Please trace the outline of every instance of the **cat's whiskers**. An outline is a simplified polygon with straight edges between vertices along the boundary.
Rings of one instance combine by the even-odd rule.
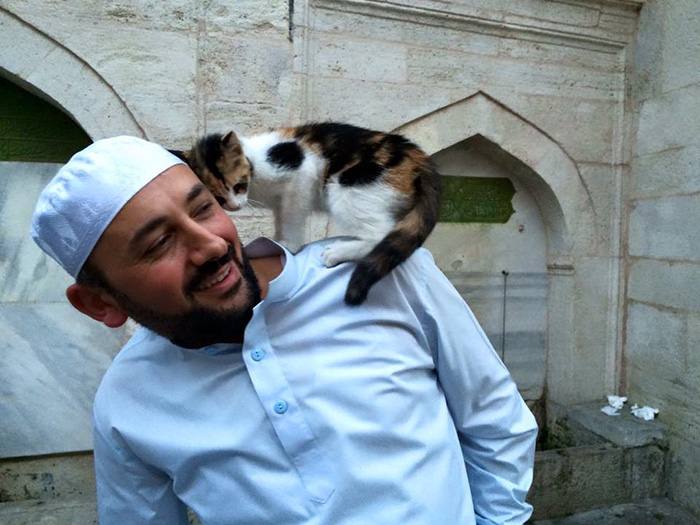
[[[248,199],[246,204],[247,204],[248,209],[252,211],[252,215],[255,217],[262,216],[257,213],[257,212],[262,209],[267,208],[261,202]]]

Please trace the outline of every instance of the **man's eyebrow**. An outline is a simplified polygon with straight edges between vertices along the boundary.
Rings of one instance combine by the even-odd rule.
[[[194,200],[205,190],[205,185],[201,182],[192,187],[192,188],[188,193],[185,202],[186,204],[190,204]]]
[[[149,221],[145,224],[136,230],[129,241],[128,245],[129,249],[133,250],[142,240],[143,238],[166,222],[166,217],[158,217]]]
[[[128,243],[129,249],[134,249],[143,238],[166,222],[166,217],[158,217],[151,220],[136,230],[136,231],[132,236]],[[199,196],[206,188],[201,182],[191,188],[187,194],[185,200],[185,204],[189,204]]]

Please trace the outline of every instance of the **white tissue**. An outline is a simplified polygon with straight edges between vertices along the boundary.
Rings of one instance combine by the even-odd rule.
[[[627,397],[623,397],[612,395],[608,395],[607,397],[609,405],[613,408],[617,409],[621,409],[622,408],[624,404],[628,399]]]
[[[649,421],[654,419],[655,415],[659,413],[659,409],[647,406],[641,407],[641,408],[636,404],[631,407],[632,413],[635,417]]]
[[[610,416],[619,416],[618,409],[615,408],[611,406],[605,406],[600,409],[603,413],[604,413]]]

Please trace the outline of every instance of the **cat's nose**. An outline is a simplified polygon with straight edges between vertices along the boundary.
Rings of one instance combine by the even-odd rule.
[[[216,196],[215,198],[219,205],[223,207],[225,207],[226,203],[226,199],[222,198],[224,197]]]

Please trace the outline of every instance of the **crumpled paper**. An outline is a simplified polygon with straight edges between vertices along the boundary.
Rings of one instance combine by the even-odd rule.
[[[624,397],[612,395],[607,396],[608,401],[608,405],[601,408],[600,410],[604,413],[610,416],[618,416],[620,415],[618,411],[622,408],[624,404],[627,400],[627,397]]]
[[[658,412],[659,414],[659,409],[648,406],[639,407],[636,403],[631,407],[631,412],[635,417],[649,421],[653,420]]]
[[[620,414],[616,408],[609,406],[605,406],[600,409],[603,413],[604,413],[610,416],[619,416]]]
[[[607,397],[609,405],[614,408],[619,410],[623,407],[624,403],[626,403],[628,399],[627,397],[623,397],[612,395],[607,396]]]

